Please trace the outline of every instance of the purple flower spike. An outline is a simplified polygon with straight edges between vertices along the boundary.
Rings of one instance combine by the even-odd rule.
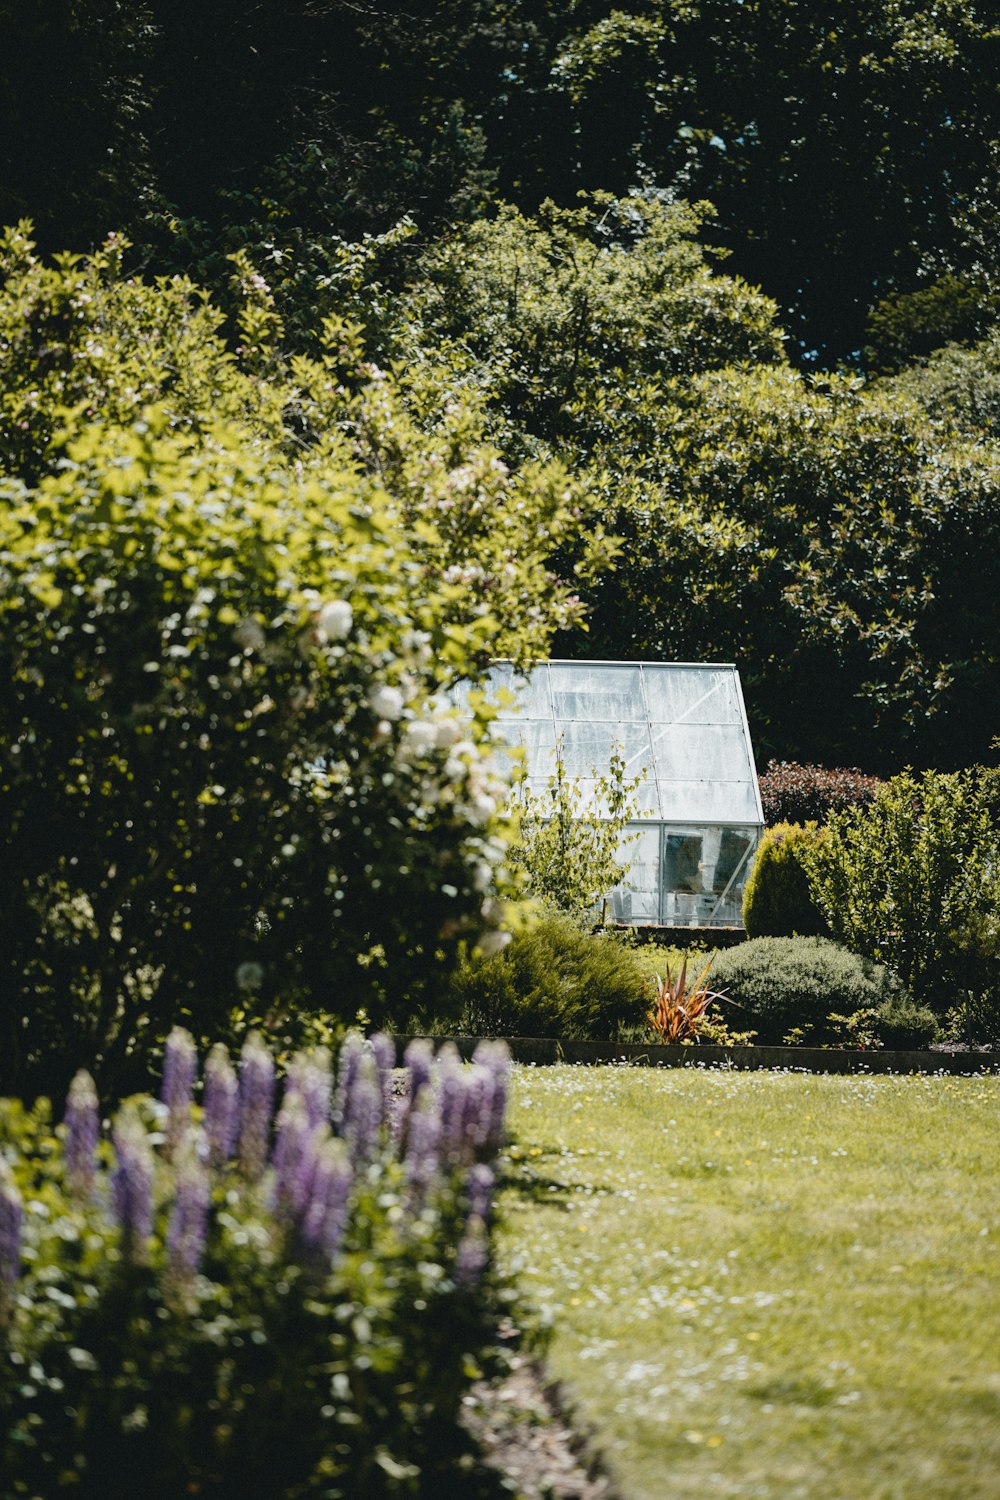
[[[374,1154],[382,1121],[383,1099],[374,1058],[370,1053],[364,1053],[361,1057],[343,1105],[342,1136],[348,1143],[357,1162],[369,1161]]]
[[[465,1156],[464,1122],[466,1088],[462,1065],[457,1049],[450,1043],[445,1043],[438,1055],[438,1091],[441,1132],[441,1151],[453,1164],[462,1161]]]
[[[491,1212],[495,1178],[493,1168],[480,1162],[470,1169],[468,1183],[469,1219],[477,1218],[484,1223],[488,1222]]]
[[[311,1198],[302,1222],[302,1239],[309,1248],[322,1251],[327,1258],[332,1260],[340,1247],[349,1216],[350,1197],[354,1181],[354,1174],[344,1141],[336,1138],[327,1138],[319,1148],[313,1180]]]
[[[204,1112],[203,1123],[208,1145],[208,1154],[211,1165],[217,1169],[227,1164],[231,1158],[236,1139],[239,1120],[239,1084],[226,1047],[219,1042],[212,1049],[205,1065],[204,1082]]]
[[[277,1206],[286,1218],[294,1222],[298,1221],[308,1205],[316,1163],[316,1149],[315,1132],[310,1126],[305,1103],[298,1093],[292,1092],[285,1098],[277,1121],[275,1145],[272,1160],[275,1176],[275,1193]]]
[[[239,1088],[239,1160],[241,1169],[249,1181],[257,1181],[263,1172],[267,1159],[275,1081],[274,1059],[258,1033],[251,1033],[242,1049]]]
[[[422,1086],[410,1112],[404,1161],[404,1172],[412,1211],[419,1212],[439,1174],[440,1119],[432,1087],[429,1083]]]
[[[471,1217],[457,1249],[455,1275],[457,1284],[465,1290],[473,1290],[478,1286],[488,1261],[488,1243],[485,1226],[481,1220]]]
[[[371,1051],[375,1061],[379,1084],[383,1101],[383,1120],[392,1120],[393,1103],[392,1098],[392,1073],[395,1067],[396,1057],[396,1049],[394,1041],[385,1033],[375,1033],[370,1040]]]
[[[495,1153],[503,1144],[506,1132],[505,1119],[510,1090],[511,1062],[509,1049],[503,1041],[487,1041],[479,1044],[474,1055],[474,1061],[488,1070],[492,1074],[493,1086],[489,1120],[484,1139],[480,1143],[487,1151]]]
[[[288,1069],[286,1093],[294,1091],[300,1095],[306,1108],[311,1128],[329,1124],[331,1116],[331,1096],[332,1088],[331,1055],[325,1047],[310,1051],[297,1053]]]
[[[66,1129],[65,1152],[67,1182],[71,1193],[80,1198],[87,1196],[93,1188],[96,1170],[96,1154],[99,1135],[99,1102],[93,1079],[86,1070],[80,1070],[74,1077],[68,1094],[64,1122]]]
[[[144,1258],[146,1242],[151,1232],[152,1222],[151,1192],[153,1168],[153,1158],[148,1136],[136,1106],[126,1104],[119,1112],[114,1122],[112,1133],[117,1160],[111,1179],[114,1213],[123,1236],[123,1249],[127,1259],[138,1261]]]
[[[404,1054],[404,1065],[407,1073],[405,1095],[395,1123],[397,1137],[404,1142],[407,1136],[409,1117],[420,1091],[425,1085],[429,1087],[432,1079],[433,1045],[428,1039],[418,1038],[409,1043]]]
[[[176,1155],[176,1193],[167,1232],[166,1247],[171,1273],[181,1280],[189,1280],[196,1272],[204,1249],[210,1193],[209,1179],[200,1158],[198,1133],[191,1130],[179,1145]]]
[[[467,1161],[473,1160],[486,1142],[491,1126],[494,1079],[492,1072],[484,1067],[476,1065],[467,1076],[463,1109],[464,1156]]]
[[[181,1027],[174,1027],[168,1036],[165,1047],[161,1099],[168,1107],[167,1142],[171,1155],[189,1126],[193,1087],[197,1071],[197,1052],[191,1034]]]
[[[347,1033],[341,1046],[336,1093],[333,1108],[333,1123],[339,1134],[344,1134],[344,1125],[354,1085],[364,1052],[364,1044],[360,1032],[352,1031]]]
[[[8,1304],[19,1273],[23,1211],[22,1199],[6,1163],[0,1157],[0,1324],[4,1321]]]

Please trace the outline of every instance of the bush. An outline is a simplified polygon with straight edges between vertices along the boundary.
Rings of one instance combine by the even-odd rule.
[[[811,896],[808,877],[799,857],[800,848],[824,836],[814,822],[803,826],[792,823],[781,823],[767,829],[758,848],[744,892],[743,921],[749,937],[829,935],[827,924]]]
[[[821,937],[759,937],[717,954],[710,978],[714,989],[725,994],[733,1007],[721,1006],[723,1013],[756,1030],[761,1045],[780,1045],[793,1030],[807,1044],[821,1045],[839,1035],[837,1026],[829,1021],[831,1014],[850,1016],[863,1009],[880,1010],[883,1005],[899,1006],[903,998],[902,987],[886,970]]]
[[[857,769],[825,769],[820,766],[772,761],[759,782],[765,822],[768,826],[789,823],[805,824],[809,822],[824,824],[830,814],[855,806],[864,806],[871,802],[881,782],[879,778],[864,773]]]
[[[809,873],[812,892],[836,939],[895,973],[913,996],[943,1018],[971,986],[969,970],[974,941],[962,934],[993,920],[1000,909],[1000,874],[996,860],[997,838],[991,804],[993,794],[991,779],[976,771],[948,774],[929,771],[919,777],[909,770],[880,787],[871,804],[831,816],[825,839],[805,848],[802,856]]]
[[[503,1127],[508,1065],[502,1048],[488,1047],[471,1070],[443,1051],[433,1065],[428,1044],[411,1045],[405,1094],[392,1094],[393,1044],[385,1037],[345,1042],[334,1097],[328,1056],[300,1054],[289,1069],[281,1108],[272,1126],[273,1061],[258,1041],[247,1042],[239,1080],[221,1048],[206,1065],[202,1110],[190,1105],[195,1055],[190,1037],[175,1031],[168,1045],[162,1104],[145,1097],[127,1102],[100,1143],[97,1096],[88,1074],[76,1075],[64,1125],[53,1134],[46,1103],[29,1114],[11,1100],[3,1105],[4,1146],[0,1177],[0,1495],[53,1495],[68,1482],[81,1500],[125,1500],[141,1490],[155,1500],[197,1493],[220,1499],[470,1495],[458,1414],[477,1367],[496,1347],[498,1320],[509,1301],[491,1259],[493,1161]]]
[[[507,947],[489,958],[465,954],[453,980],[453,992],[462,1012],[462,1028],[475,1035],[546,1037],[607,1040],[617,1039],[622,1026],[644,1021],[648,987],[648,966],[628,943],[609,931],[588,932],[568,916],[551,912],[515,935]]]
[[[936,1040],[940,1030],[937,1019],[930,1007],[918,1004],[904,993],[890,993],[876,1007],[875,1028],[880,1044],[891,1050],[925,1050]]]

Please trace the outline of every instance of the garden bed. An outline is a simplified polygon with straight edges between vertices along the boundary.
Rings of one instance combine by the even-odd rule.
[[[710,1067],[743,1070],[773,1069],[835,1074],[908,1074],[912,1073],[966,1075],[997,1071],[998,1057],[991,1052],[938,1050],[906,1051],[764,1046],[669,1045],[510,1037],[504,1038],[515,1062],[528,1065],[579,1064],[623,1064],[656,1067]],[[482,1039],[473,1035],[450,1038],[464,1059],[469,1060]],[[412,1037],[403,1036],[396,1038],[398,1061]],[[444,1039],[433,1038],[436,1047]]]

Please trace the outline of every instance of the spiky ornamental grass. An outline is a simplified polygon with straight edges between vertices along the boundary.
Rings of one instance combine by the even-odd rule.
[[[414,1043],[398,1076],[391,1039],[348,1037],[335,1078],[329,1053],[298,1054],[288,1068],[277,1109],[274,1061],[258,1036],[248,1039],[236,1070],[223,1047],[212,1049],[199,1093],[196,1052],[188,1034],[176,1029],[167,1041],[161,1099],[128,1100],[99,1140],[97,1091],[85,1073],[74,1079],[58,1141],[40,1113],[30,1118],[11,1105],[0,1118],[10,1143],[0,1155],[0,1333],[9,1359],[0,1386],[0,1496],[57,1493],[64,1473],[77,1475],[75,1494],[90,1500],[125,1495],[125,1475],[150,1475],[144,1491],[158,1500],[197,1489],[217,1496],[356,1495],[464,1493],[449,1468],[460,1445],[457,1418],[462,1395],[496,1342],[510,1294],[493,1270],[491,1250],[495,1159],[503,1137],[510,1062],[502,1044],[484,1044],[470,1068],[447,1046],[434,1058],[429,1044]]]

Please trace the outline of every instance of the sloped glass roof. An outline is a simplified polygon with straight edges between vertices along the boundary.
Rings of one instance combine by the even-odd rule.
[[[629,777],[644,776],[634,799],[642,816],[673,824],[758,825],[763,823],[756,775],[738,673],[734,666],[556,661],[536,665],[527,676],[517,673],[509,662],[491,667],[486,695],[497,705],[500,735],[509,745],[524,747],[529,785],[542,790],[552,773],[557,743],[568,775],[580,779],[582,791],[593,790],[593,773],[606,774],[614,746],[620,747]]]

